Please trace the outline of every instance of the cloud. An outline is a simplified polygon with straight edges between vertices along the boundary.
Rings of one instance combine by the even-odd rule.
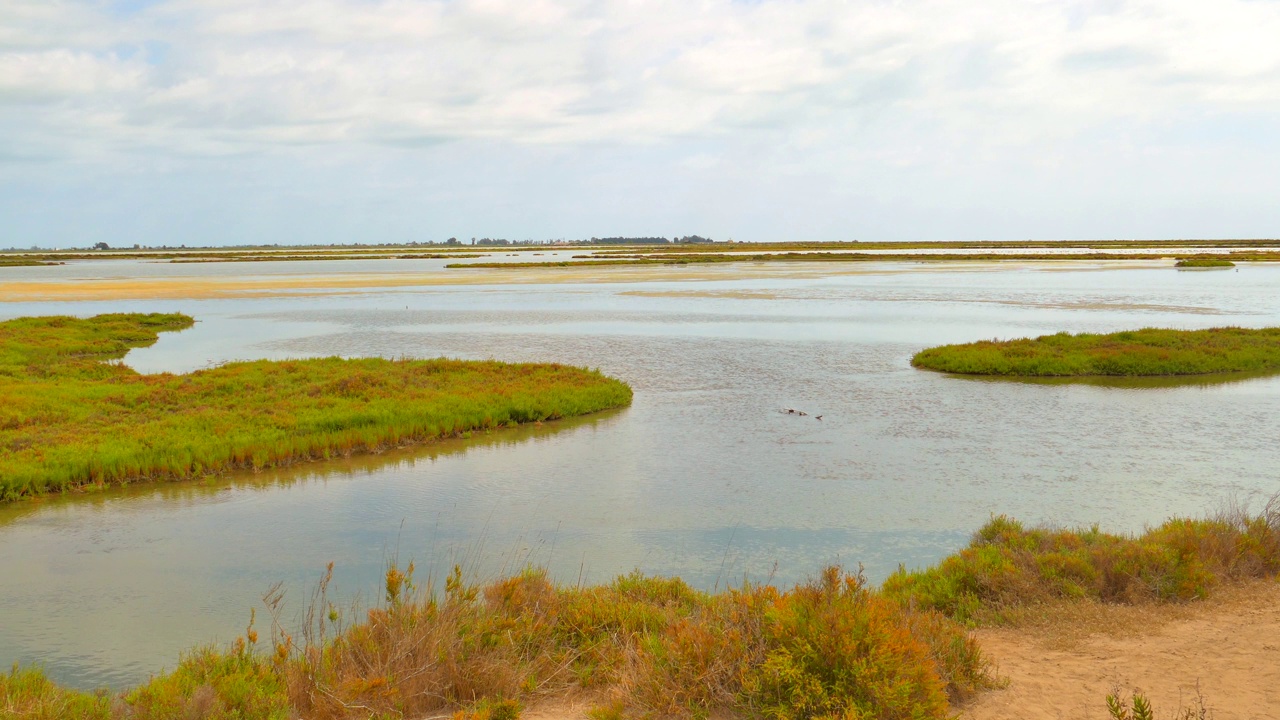
[[[1217,118],[1250,125],[1280,115],[1280,3],[1243,0],[1072,0],[1039,3],[1022,0],[646,0],[10,0],[0,6],[0,157],[59,158],[66,162],[151,163],[260,154],[310,162],[413,148],[502,146],[542,158],[537,147],[574,155],[600,149],[648,148],[671,164],[651,172],[765,172],[853,188],[874,177],[901,175],[900,183],[865,191],[899,201],[910,182],[943,187],[965,172],[1004,184],[1019,173],[1051,168],[1088,176],[1080,158],[1173,152],[1134,138],[1179,136],[1168,125]],[[1206,149],[1228,142],[1209,133],[1178,141]]]
[[[1021,142],[1063,129],[1041,124],[1050,115],[1068,131],[1119,114],[1157,114],[1188,103],[1266,105],[1279,103],[1280,15],[1273,2],[1193,2],[1057,3],[920,1],[895,4],[814,0],[655,2],[548,0],[175,0],[150,4],[121,18],[97,3],[18,2],[0,15],[0,111],[11,115],[35,100],[73,104],[90,121],[85,129],[62,117],[54,131],[101,133],[102,143],[130,144],[138,129],[163,130],[175,150],[307,142],[401,142],[415,138],[495,138],[528,143],[652,142],[678,136],[712,135],[760,125],[798,128],[859,122],[889,106],[906,119],[917,113],[952,119],[960,131],[997,118],[997,136],[1012,124]],[[171,48],[157,65],[120,51],[150,44]],[[114,113],[116,128],[105,127],[101,117]]]

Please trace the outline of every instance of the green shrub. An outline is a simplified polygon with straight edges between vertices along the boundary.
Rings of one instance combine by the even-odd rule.
[[[916,354],[910,362],[918,368],[961,374],[1038,377],[1103,376],[1170,376],[1241,372],[1280,372],[1280,328],[1246,329],[1233,326],[1196,331],[1151,328],[1102,335],[1085,333],[1076,335],[1064,333],[1003,341],[986,341],[929,348]]]
[[[1173,519],[1136,537],[1103,533],[1096,527],[1078,531],[1029,529],[1003,515],[995,518],[976,533],[970,545],[931,568],[911,572],[901,568],[884,582],[884,593],[911,607],[935,610],[962,622],[971,623],[998,615],[1000,609],[1057,599],[1087,598],[1107,602],[1178,601],[1205,597],[1213,586],[1224,579],[1270,577],[1280,574],[1280,502],[1274,499],[1256,516],[1239,509],[1203,520]]]

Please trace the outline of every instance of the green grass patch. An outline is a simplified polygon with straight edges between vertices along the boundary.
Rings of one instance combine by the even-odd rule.
[[[1235,263],[1230,260],[1219,257],[1206,257],[1194,256],[1179,259],[1174,265],[1179,268],[1217,268],[1234,267]]]
[[[931,568],[915,571],[900,570],[884,582],[884,593],[910,607],[935,610],[955,620],[968,623],[998,622],[1007,610],[1058,600],[1075,599],[1127,603],[1180,601],[1205,598],[1214,586],[1224,581],[1273,577],[1280,573],[1280,502],[1274,499],[1257,515],[1239,509],[1207,519],[1173,519],[1138,536],[1103,533],[1096,527],[1080,530],[1028,529],[1015,520],[999,515],[977,532],[969,546]]]
[[[450,360],[324,359],[238,362],[184,375],[142,375],[117,361],[131,348],[153,344],[159,332],[189,328],[193,319],[182,315],[116,315],[79,319],[71,317],[22,318],[0,323],[0,501],[86,486],[190,478],[237,468],[259,469],[295,462],[369,451],[468,432],[585,414],[629,404],[632,392],[625,384],[588,370],[551,364],[515,364]]]
[[[0,257],[0,267],[22,267],[52,265],[57,265],[63,263],[47,262],[35,259],[19,258],[14,258]]]
[[[1233,326],[1194,331],[1151,328],[1107,334],[1058,334],[1004,341],[987,341],[935,347],[921,351],[912,358],[912,365],[919,368],[959,374],[1028,377],[1068,377],[1111,376],[1124,377],[1197,375],[1231,373],[1263,373],[1280,371],[1280,328],[1248,329]]]

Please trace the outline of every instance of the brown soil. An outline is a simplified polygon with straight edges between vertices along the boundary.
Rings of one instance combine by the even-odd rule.
[[[1280,719],[1280,582],[1253,583],[1220,590],[1210,599],[1200,603],[1159,607],[1124,607],[1077,604],[1047,609],[1018,619],[1016,628],[979,630],[978,639],[1008,687],[984,693],[962,709],[962,720],[990,720],[1012,718],[1023,720],[1080,720],[1109,717],[1104,697],[1115,688],[1126,698],[1138,690],[1152,702],[1158,720],[1181,718],[1184,710],[1197,708],[1197,692],[1214,720]]]

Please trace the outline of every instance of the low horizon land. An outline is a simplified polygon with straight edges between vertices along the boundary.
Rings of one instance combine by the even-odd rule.
[[[1257,246],[1280,247],[1280,238],[1158,238],[982,240],[958,240],[944,239],[897,241],[862,240],[798,241],[707,240],[700,242],[643,242],[649,238],[618,238],[637,242],[599,242],[600,238],[580,239],[509,240],[484,238],[479,241],[450,243],[446,241],[414,241],[399,243],[331,243],[327,244],[295,243],[209,245],[136,244],[116,247],[74,246],[31,246],[26,248],[12,247],[0,249],[0,254],[29,255],[36,253],[66,254],[84,252],[96,257],[103,255],[131,255],[139,252],[158,251],[169,253],[320,250],[361,250],[370,252],[427,247],[446,252],[486,250],[490,251],[564,247],[630,247],[674,249],[697,251],[743,245],[782,248],[818,247],[823,248],[847,247],[888,249],[911,248],[1034,247],[1084,246],[1089,247],[1214,247]]]

